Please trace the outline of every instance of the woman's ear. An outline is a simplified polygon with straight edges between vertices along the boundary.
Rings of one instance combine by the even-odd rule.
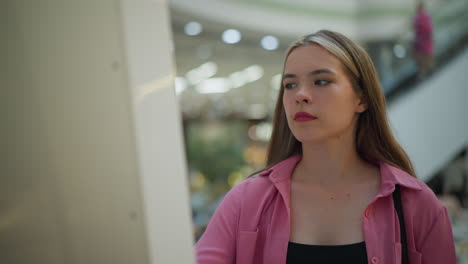
[[[362,113],[366,111],[368,107],[368,106],[365,99],[361,96],[359,100],[359,102],[357,106],[356,111],[358,113]]]

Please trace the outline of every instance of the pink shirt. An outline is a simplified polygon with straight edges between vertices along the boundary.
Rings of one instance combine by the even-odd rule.
[[[301,156],[295,155],[281,162],[257,176],[246,179],[228,192],[212,217],[203,235],[195,246],[197,264],[247,264],[252,263],[285,264],[290,233],[290,177]],[[363,229],[369,263],[401,263],[401,250],[399,224],[392,197],[392,193],[397,183],[401,186],[401,193],[407,236],[409,259],[411,264],[430,263],[456,264],[456,257],[450,221],[446,210],[433,193],[425,184],[397,168],[381,162],[380,166],[381,182],[380,190],[373,201],[368,205],[363,216]]]

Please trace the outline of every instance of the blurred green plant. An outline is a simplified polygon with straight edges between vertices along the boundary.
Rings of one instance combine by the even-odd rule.
[[[213,121],[198,122],[193,122],[186,124],[186,150],[189,167],[202,173],[206,178],[208,184],[226,186],[221,189],[229,190],[228,182],[228,178],[231,173],[238,170],[246,165],[243,156],[243,152],[246,145],[246,137],[247,123],[239,121],[219,122]]]

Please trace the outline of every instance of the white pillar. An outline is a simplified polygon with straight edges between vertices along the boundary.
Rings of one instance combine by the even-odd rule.
[[[166,1],[145,1],[121,0],[122,8],[124,34],[127,56],[129,79],[132,93],[139,161],[146,224],[149,242],[149,252],[153,263],[192,263],[192,227],[188,221],[191,217],[188,205],[189,200],[186,175],[185,158],[182,154],[183,150],[181,126],[181,117],[177,104],[174,87],[175,73],[173,46],[170,30],[168,10]]]
[[[0,263],[68,264],[193,263],[191,221],[179,114],[173,89],[174,75],[173,52],[168,16],[168,7],[166,1],[121,1],[117,0],[77,1],[43,0],[38,1],[6,0],[0,2],[0,31],[2,35],[0,69],[1,160],[0,175]]]

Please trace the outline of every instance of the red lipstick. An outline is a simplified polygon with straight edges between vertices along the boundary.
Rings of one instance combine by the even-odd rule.
[[[311,121],[316,119],[318,118],[308,113],[304,112],[299,112],[295,114],[294,119],[296,121],[300,122],[304,122]]]

